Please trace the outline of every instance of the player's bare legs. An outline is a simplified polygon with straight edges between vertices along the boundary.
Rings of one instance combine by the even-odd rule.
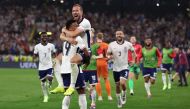
[[[123,100],[122,104],[125,104],[126,102],[126,98],[127,100],[126,95],[126,79],[122,78],[120,80],[121,89],[122,89],[121,95],[122,97],[122,102]]]
[[[85,91],[85,88],[79,88],[78,90],[77,88],[78,95],[79,93],[79,98],[78,98],[80,109],[87,109],[87,103]]]
[[[167,86],[166,77],[166,70],[163,70],[162,73],[162,77],[163,85],[164,85],[162,90],[166,90]]]
[[[145,85],[144,83],[147,94],[148,98],[152,97],[151,96],[150,87],[151,87],[151,83],[155,83],[153,82],[154,81],[150,82],[150,77],[148,76],[146,77],[144,77]]]
[[[48,102],[48,97],[49,99],[48,94],[48,84],[46,84],[46,79],[42,79],[44,80],[41,80],[41,86],[44,97],[43,101],[44,103]]]
[[[80,109],[87,109],[87,104],[85,90],[84,88],[79,88],[78,90],[77,88],[78,96],[79,94],[78,101]],[[71,96],[69,95],[67,96],[65,96],[62,102],[62,109],[69,109],[70,102],[71,100]],[[67,90],[66,88],[65,90]]]
[[[96,107],[96,94],[95,85],[90,85],[90,90],[91,104],[90,109],[95,109]]]
[[[116,95],[118,103],[118,108],[121,108],[122,106],[122,102],[121,91],[120,86],[121,86],[120,82],[116,82]]]

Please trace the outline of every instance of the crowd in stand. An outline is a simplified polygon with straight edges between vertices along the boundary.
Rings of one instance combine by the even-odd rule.
[[[20,59],[26,61],[31,60],[31,56],[27,58],[28,55],[32,55],[34,45],[38,42],[36,36],[37,36],[37,32],[42,31],[48,31],[53,32],[51,40],[57,47],[61,47],[62,43],[59,39],[59,35],[62,28],[67,20],[71,18],[70,9],[63,9],[58,7],[52,6],[37,7],[37,6],[24,7],[16,6],[7,6],[5,7],[0,7],[0,61],[12,61],[19,60],[21,57],[26,56],[25,59]],[[112,13],[104,11],[105,12],[91,12],[89,11],[85,12],[85,16],[89,19],[92,25],[96,32],[103,32],[105,35],[105,41],[109,43],[115,39],[114,33],[118,28],[124,30],[126,34],[126,39],[131,35],[135,35],[138,39],[140,43],[143,43],[144,37],[149,36],[153,37],[156,46],[162,49],[162,43],[166,39],[171,40],[172,44],[176,46],[182,47],[186,49],[190,46],[190,23],[188,19],[185,15],[181,14],[175,15],[171,15],[160,17],[148,16],[144,14],[118,13]],[[17,57],[15,60],[15,56]]]

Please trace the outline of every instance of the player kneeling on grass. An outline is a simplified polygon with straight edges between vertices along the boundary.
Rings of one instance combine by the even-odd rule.
[[[61,66],[62,56],[62,52],[61,54],[62,50],[61,49],[57,49],[56,51],[56,55],[54,65],[53,69],[54,67],[54,74],[57,81],[58,82],[58,86],[54,89],[50,91],[51,94],[62,93],[66,92],[65,91],[63,85],[63,81],[61,75]]]
[[[38,54],[39,58],[39,69],[38,67],[39,73],[39,77],[41,81],[41,85],[44,97],[43,103],[44,102],[48,102],[48,89],[51,85],[52,84],[53,74],[52,76],[53,72],[52,69],[53,65],[52,60],[52,53],[54,58],[55,56],[55,46],[53,44],[49,43],[48,42],[48,36],[46,32],[43,32],[40,34],[41,38],[41,42],[34,47],[34,56],[33,54],[34,58],[36,58]],[[46,81],[46,80],[48,80],[47,84]]]
[[[152,41],[150,37],[146,37],[145,40],[145,47],[142,48],[142,52],[140,54],[138,61],[139,63],[140,58],[143,58],[143,75],[145,83],[145,88],[149,99],[151,97],[151,93],[150,90],[151,84],[154,84],[155,82],[156,77],[157,67],[160,67],[162,56],[161,58],[161,54],[157,47],[155,47],[152,45]]]
[[[79,36],[75,38],[74,39],[74,40],[67,37],[62,33],[63,34],[59,37],[63,40],[67,40],[68,41],[64,41],[63,46],[63,54],[64,58],[62,59],[62,63],[61,70],[63,81],[64,86],[66,89],[70,87],[70,84],[73,84],[73,83],[71,81],[72,78],[71,73],[76,72],[74,73],[78,73],[77,77],[76,78],[77,81],[74,84],[75,85],[74,88],[76,88],[79,95],[79,103],[80,109],[87,109],[87,104],[85,92],[85,87],[84,76],[82,72],[81,73],[81,69],[78,64],[76,69],[71,68],[73,67],[72,59],[76,56],[74,55],[78,55],[79,50],[84,50],[85,53],[88,52],[86,48],[85,50],[85,46],[83,41],[81,37]],[[69,96],[73,93],[70,94],[65,96],[62,102],[62,109],[68,109],[70,104],[71,96]],[[66,29],[71,30],[69,31],[75,30],[78,26],[77,22],[73,20],[69,20],[66,24]]]

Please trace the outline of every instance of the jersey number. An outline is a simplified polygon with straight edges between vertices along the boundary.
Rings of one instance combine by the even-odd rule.
[[[121,56],[121,51],[117,52],[120,54],[117,56]]]
[[[64,55],[68,56],[69,50],[70,52],[71,44],[67,42],[65,44],[66,54]]]
[[[44,53],[44,57],[46,58],[46,53]]]

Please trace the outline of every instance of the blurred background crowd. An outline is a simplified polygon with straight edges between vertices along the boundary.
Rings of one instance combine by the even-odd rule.
[[[189,9],[190,3],[188,0],[181,2],[173,4],[175,0],[165,0],[171,2],[162,2],[158,0],[155,2],[149,2],[146,0],[136,0],[132,1],[126,0],[119,0],[116,5],[113,0],[80,0],[74,2],[81,3],[83,6],[86,18],[90,20],[92,26],[95,30],[95,33],[99,32],[103,32],[105,36],[104,38],[105,42],[110,42],[116,39],[114,34],[117,29],[122,29],[126,35],[127,40],[131,35],[135,35],[140,43],[143,44],[144,36],[150,36],[153,38],[155,45],[161,49],[163,44],[164,40],[170,40],[174,47],[181,47],[185,49],[190,48],[190,17],[187,15],[190,15]],[[51,42],[55,44],[57,48],[62,46],[62,42],[59,40],[59,36],[61,29],[65,24],[67,20],[72,18],[71,15],[71,6],[75,3],[68,0],[64,0],[64,4],[60,3],[60,1],[44,0],[5,0],[0,2],[0,61],[6,62],[9,61],[32,61],[32,57],[33,51],[35,44],[39,42],[39,37],[37,33],[41,31],[49,31],[53,33],[51,37]],[[140,7],[132,7],[137,5]],[[168,4],[170,7],[166,8]]]

